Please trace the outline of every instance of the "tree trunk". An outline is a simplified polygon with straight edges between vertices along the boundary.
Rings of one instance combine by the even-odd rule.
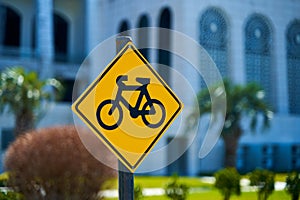
[[[230,192],[225,192],[224,196],[224,200],[229,200],[231,195]]]
[[[225,167],[235,167],[236,165],[236,155],[238,146],[238,142],[242,132],[240,127],[235,127],[232,132],[228,133],[223,133],[222,136],[224,141],[225,149],[225,161],[224,163]]]
[[[33,129],[34,127],[34,115],[32,111],[30,110],[23,110],[17,113],[16,112],[15,121],[15,128],[14,132],[15,136],[16,137],[28,131]]]

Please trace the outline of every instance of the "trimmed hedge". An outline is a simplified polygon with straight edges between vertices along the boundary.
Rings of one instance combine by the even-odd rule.
[[[292,200],[298,200],[300,195],[300,173],[298,172],[292,172],[294,173],[289,173],[286,179],[286,190],[289,194],[290,195]]]
[[[215,173],[215,180],[216,178],[215,186],[221,193],[223,197],[224,200],[229,200],[232,194],[235,194],[239,196],[241,193],[240,179],[240,175],[235,168],[224,168],[226,169],[219,170],[219,171]]]
[[[178,180],[179,178],[177,174],[173,174],[172,176],[172,180],[165,186],[165,194],[169,199],[176,200],[183,200],[187,199],[187,198],[189,191],[189,187],[185,184],[179,182]]]
[[[258,200],[267,200],[274,190],[275,188],[275,174],[272,172],[268,170],[262,169],[257,169],[252,172],[251,172],[249,177],[251,186],[256,186],[258,190],[257,192],[258,196]]]

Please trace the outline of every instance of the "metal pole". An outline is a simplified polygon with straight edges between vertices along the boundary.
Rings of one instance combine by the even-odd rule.
[[[134,200],[134,177],[133,173],[129,172],[127,168],[119,161],[119,175],[118,179],[119,195],[119,200]]]
[[[134,175],[128,170],[126,166],[124,166],[119,160],[118,162],[118,166],[119,170],[118,174],[118,180],[119,196],[119,200],[133,200],[134,198]],[[116,52],[118,53],[128,42],[132,41],[130,37],[128,36],[118,36],[116,40]]]

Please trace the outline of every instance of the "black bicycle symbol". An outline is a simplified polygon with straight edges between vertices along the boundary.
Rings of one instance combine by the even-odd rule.
[[[119,126],[123,119],[123,112],[122,108],[120,104],[121,102],[128,109],[132,118],[142,117],[142,120],[145,125],[151,128],[156,128],[160,126],[164,122],[166,115],[164,106],[159,100],[151,98],[147,89],[147,87],[150,83],[150,78],[145,78],[137,77],[135,80],[143,85],[126,85],[124,82],[128,80],[128,75],[122,75],[117,77],[116,81],[118,88],[115,100],[111,99],[105,100],[99,104],[96,114],[98,122],[100,126],[107,130],[111,130],[115,129]],[[122,91],[140,91],[139,95],[136,102],[135,106],[131,106],[127,100],[122,96]],[[141,105],[143,97],[145,97],[146,101],[142,107],[142,109],[139,109]],[[104,122],[106,118],[112,118],[111,122]],[[156,119],[152,122],[151,119]]]

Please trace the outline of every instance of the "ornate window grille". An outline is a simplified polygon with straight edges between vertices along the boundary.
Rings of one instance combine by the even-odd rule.
[[[258,15],[254,15],[247,21],[245,29],[245,54],[246,74],[246,78],[247,82],[255,82],[261,85],[265,91],[265,98],[268,103],[273,106],[275,105],[275,98],[272,98],[272,82],[271,59],[271,46],[272,38],[270,26],[267,22],[263,17]]]
[[[287,57],[288,79],[288,84],[289,104],[289,112],[293,114],[300,114],[300,20],[295,20],[288,28],[286,36],[287,44]]]
[[[200,34],[199,41],[203,48],[204,47],[211,57],[215,63],[223,78],[228,75],[228,62],[227,39],[227,25],[225,20],[222,14],[218,10],[214,8],[210,8],[203,13],[200,19]],[[201,87],[204,87],[204,81],[201,81]],[[213,75],[208,78],[214,79]]]

